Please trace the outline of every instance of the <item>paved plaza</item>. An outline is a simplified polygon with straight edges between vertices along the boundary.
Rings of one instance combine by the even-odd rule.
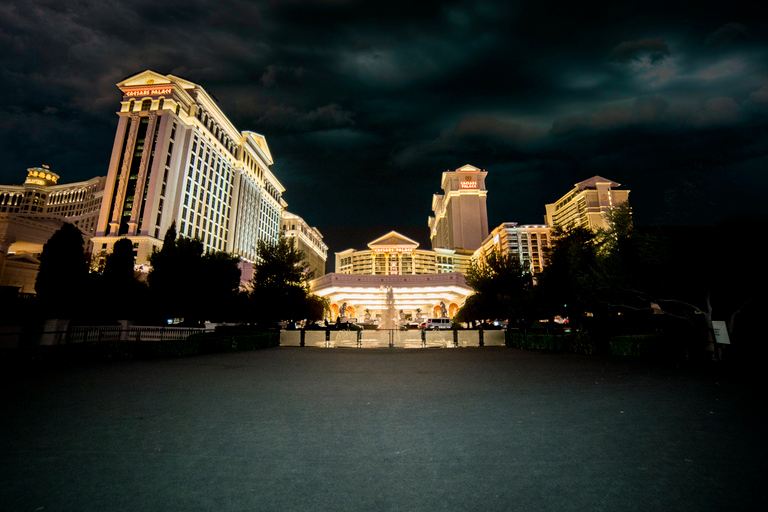
[[[0,509],[7,511],[91,511],[492,510],[569,511],[766,510],[766,431],[762,396],[745,376],[716,365],[691,367],[491,347],[458,349],[328,349],[282,347],[276,349],[185,358],[92,365],[5,375],[1,402]]]

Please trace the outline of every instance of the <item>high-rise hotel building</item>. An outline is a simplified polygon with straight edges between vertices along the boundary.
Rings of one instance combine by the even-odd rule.
[[[573,189],[552,204],[547,204],[545,217],[547,226],[553,227],[557,226],[566,229],[577,226],[581,226],[593,230],[609,228],[605,215],[616,205],[628,200],[629,190],[617,190],[620,184],[597,175],[591,178],[575,184]]]
[[[238,131],[221,110],[212,97],[201,86],[172,75],[163,75],[147,70],[116,84],[122,93],[118,124],[106,181],[106,187],[93,243],[95,251],[111,251],[113,243],[124,236],[133,241],[137,264],[146,263],[154,247],[160,249],[166,231],[174,221],[179,235],[199,238],[207,251],[220,250],[236,255],[247,261],[255,261],[258,240],[275,243],[279,237],[281,214],[286,205],[282,197],[284,188],[270,170],[273,161],[265,136],[249,131]]]
[[[428,219],[432,249],[447,248],[465,254],[470,255],[481,246],[489,233],[486,203],[487,191],[485,185],[486,172],[471,165],[466,165],[455,170],[442,173],[441,187],[444,193],[433,195],[432,207],[435,216]]]
[[[550,244],[550,227],[543,225],[520,225],[515,222],[506,222],[493,229],[481,248],[476,251],[472,258],[476,262],[484,261],[486,255],[492,252],[502,255],[519,259],[524,268],[528,269],[534,274],[540,273],[546,264],[545,257],[546,250]]]
[[[283,235],[289,239],[293,239],[297,249],[304,253],[307,263],[315,278],[322,277],[325,273],[325,268],[327,257],[328,246],[323,242],[323,236],[317,228],[309,226],[304,219],[290,212],[283,211],[282,216],[282,227]]]

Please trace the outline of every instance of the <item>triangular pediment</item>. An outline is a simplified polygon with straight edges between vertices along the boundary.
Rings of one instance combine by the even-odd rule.
[[[167,77],[151,70],[146,70],[117,84],[118,87],[123,87],[140,86],[162,84],[169,84],[173,82]]]
[[[265,136],[255,132],[249,131],[244,131],[243,133],[251,137],[254,141],[264,153],[266,157],[269,164],[272,165],[274,162],[269,148],[267,144]]]
[[[456,172],[477,172],[482,170],[478,168],[468,164],[456,169],[455,173]]]
[[[368,247],[372,249],[381,248],[405,248],[409,247],[414,249],[418,247],[419,243],[406,237],[403,235],[395,231],[391,231],[383,236],[369,243]]]
[[[172,75],[168,75],[167,78],[172,82],[178,85],[184,89],[193,89],[197,87],[197,84],[194,83],[182,78]]]

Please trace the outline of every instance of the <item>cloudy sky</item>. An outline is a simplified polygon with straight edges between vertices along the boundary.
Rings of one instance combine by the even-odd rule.
[[[599,174],[628,188],[638,224],[718,224],[739,221],[756,213],[765,216],[762,203],[768,189],[768,21],[759,2],[620,2],[593,10],[581,3],[453,1],[292,0],[253,2],[238,0],[93,0],[14,1],[0,3],[0,183],[20,183],[27,167],[48,163],[67,182],[106,174],[121,96],[114,84],[144,69],[185,77],[211,92],[238,129],[264,133],[276,162],[272,169],[285,186],[289,209],[316,226],[425,226],[442,172],[468,163],[487,170],[489,221],[492,226],[503,222],[542,223],[545,203],[555,201],[577,182]]]

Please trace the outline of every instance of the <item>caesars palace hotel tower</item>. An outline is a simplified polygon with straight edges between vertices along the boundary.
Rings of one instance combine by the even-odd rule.
[[[284,188],[268,168],[274,162],[264,136],[250,131],[237,131],[212,98],[201,86],[172,75],[163,75],[147,70],[116,84],[122,92],[117,128],[95,235],[92,239],[94,252],[110,251],[118,239],[126,237],[133,241],[136,264],[146,264],[153,248],[161,248],[164,235],[174,221],[179,235],[201,239],[206,251],[220,250],[236,255],[247,261],[254,262],[258,239],[276,243],[279,235],[281,213],[286,205],[282,198]]]
[[[485,185],[486,172],[471,165],[466,165],[455,170],[442,173],[441,187],[445,193],[433,195],[432,208],[435,217],[429,217],[430,237],[433,249],[442,248],[452,249],[461,254],[472,254],[482,246],[489,233],[486,203],[487,191]]]

